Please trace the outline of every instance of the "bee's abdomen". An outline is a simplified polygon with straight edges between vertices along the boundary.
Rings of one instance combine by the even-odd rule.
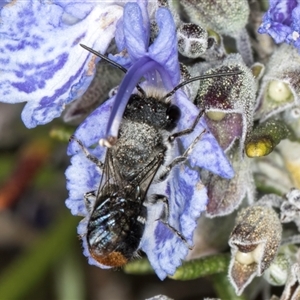
[[[110,198],[95,208],[88,225],[87,239],[91,256],[100,263],[107,266],[115,267],[124,265],[133,257],[137,250],[144,230],[144,225],[139,220],[139,216],[146,217],[145,207],[139,203],[124,199],[118,198]]]

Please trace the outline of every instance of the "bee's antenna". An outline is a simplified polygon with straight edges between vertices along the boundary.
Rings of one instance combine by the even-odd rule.
[[[211,78],[225,76],[237,75],[242,73],[242,71],[232,71],[234,72],[230,72],[214,74],[200,75],[186,80],[177,85],[174,89],[165,95],[161,100],[164,100],[170,97],[175,94],[176,91],[182,87],[192,82],[199,80]]]
[[[116,67],[125,73],[127,73],[127,69],[125,68],[121,65],[110,59],[106,56],[85,45],[81,44],[80,45],[80,46],[93,54],[97,56],[106,61],[112,65]],[[136,87],[138,91],[142,94],[142,96],[146,98],[146,94],[144,90],[138,85]]]

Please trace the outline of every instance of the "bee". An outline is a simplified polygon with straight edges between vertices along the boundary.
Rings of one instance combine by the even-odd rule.
[[[99,263],[108,267],[117,267],[122,266],[136,256],[144,232],[147,219],[147,206],[160,202],[164,204],[161,215],[157,218],[175,234],[190,248],[184,236],[175,228],[169,224],[169,204],[168,199],[165,195],[148,193],[149,188],[152,184],[166,180],[174,167],[185,162],[205,131],[200,132],[189,146],[180,156],[174,155],[174,141],[178,138],[193,132],[201,117],[203,112],[201,111],[194,121],[191,127],[181,131],[174,131],[181,116],[181,112],[179,107],[171,103],[170,98],[178,89],[190,82],[208,77],[225,75],[223,74],[203,76],[195,77],[180,84],[167,94],[159,95],[154,91],[146,93],[138,84],[138,92],[131,95],[127,104],[116,139],[102,142],[107,147],[104,162],[100,161],[97,157],[92,155],[79,139],[74,136],[70,138],[78,143],[87,158],[98,166],[102,171],[102,175],[98,190],[85,194],[85,204],[90,216],[87,226],[86,238],[90,255]],[[126,73],[126,69],[87,46],[80,45],[84,48],[114,65]],[[225,73],[226,77],[233,73]]]

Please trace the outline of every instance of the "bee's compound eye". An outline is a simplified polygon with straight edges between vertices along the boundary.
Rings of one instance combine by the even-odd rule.
[[[166,114],[168,120],[172,122],[170,123],[177,123],[177,122],[179,119],[181,115],[181,111],[180,111],[179,107],[176,106],[176,105],[172,105],[167,109]]]

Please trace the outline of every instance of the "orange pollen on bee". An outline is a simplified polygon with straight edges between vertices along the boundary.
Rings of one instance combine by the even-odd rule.
[[[115,267],[120,267],[126,264],[128,261],[121,253],[116,251],[114,252],[109,253],[105,255],[99,255],[94,252],[90,250],[90,253],[93,258],[98,262],[106,266]]]

